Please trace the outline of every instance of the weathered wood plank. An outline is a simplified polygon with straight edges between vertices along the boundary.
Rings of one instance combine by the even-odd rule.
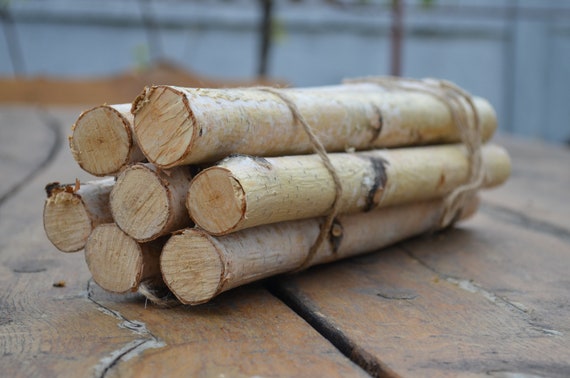
[[[254,285],[236,290],[228,295],[222,295],[206,305],[194,307],[181,306],[165,310],[157,310],[151,303],[146,307],[139,301],[125,301],[118,297],[98,292],[92,297],[101,305],[119,311],[121,315],[144,326],[149,332],[146,336],[148,340],[160,343],[162,347],[136,352],[122,359],[109,370],[108,376],[185,376],[200,377],[223,376],[234,377],[267,376],[329,376],[333,377],[354,376],[368,376],[364,371],[351,362],[286,306],[260,286]]]
[[[507,138],[503,136],[496,138],[495,142],[506,147],[512,158],[512,174],[506,184],[496,189],[484,192],[483,197],[485,201],[484,211],[499,217],[515,220],[522,224],[529,225],[534,222],[537,227],[545,230],[550,226],[553,232],[563,233],[567,230],[570,239],[570,149],[558,146],[544,144],[538,141],[525,141],[511,137]]]
[[[374,374],[380,375],[394,373],[409,376],[497,375],[515,373],[564,378],[570,371],[570,320],[568,316],[570,305],[568,273],[570,269],[570,243],[548,234],[538,233],[480,215],[460,229],[417,239],[374,254],[350,260],[345,263],[322,267],[300,275],[281,279],[276,285],[276,292],[333,340],[341,340],[341,348],[353,355]]]
[[[466,228],[434,240],[428,247],[423,245],[421,238],[404,244],[407,251],[428,267],[453,281],[458,277],[462,277],[474,285],[473,290],[484,290],[497,296],[496,300],[502,302],[527,315],[529,323],[548,333],[566,335],[566,341],[570,344],[570,241],[542,232],[505,222],[498,221],[483,213],[474,218]]]
[[[46,121],[45,113],[26,107],[9,107],[1,106],[0,111],[0,178],[0,204],[9,196],[11,191],[16,191],[19,185],[23,184],[26,179],[36,171],[42,168],[44,161],[58,150],[61,139],[58,134],[59,130],[52,124]]]
[[[62,254],[52,247],[43,232],[41,213],[45,196],[43,185],[52,180],[73,181],[76,176],[83,180],[90,177],[78,169],[66,148],[54,154],[45,167],[0,206],[0,298],[0,349],[2,376],[19,377],[42,376],[168,376],[177,374],[183,376],[300,375],[361,376],[367,375],[292,311],[261,287],[250,287],[219,298],[210,305],[198,308],[182,307],[167,310],[148,305],[138,296],[119,297],[104,293],[92,283],[82,253]],[[54,116],[62,134],[67,134],[69,126],[67,120],[74,117],[62,112]],[[60,281],[66,282],[63,288],[53,286]]]
[[[21,160],[20,155],[25,155],[30,150],[42,150],[42,143],[35,141],[33,135],[39,135],[40,139],[46,137],[45,143],[52,146],[53,151],[44,155],[35,155],[36,160],[29,159],[26,171],[18,176],[26,178],[24,182],[16,189],[18,199],[8,201],[0,204],[0,237],[0,248],[6,245],[10,240],[18,235],[26,235],[30,228],[36,227],[36,217],[39,216],[41,232],[35,233],[42,241],[21,239],[21,243],[26,244],[33,242],[38,246],[49,245],[49,241],[45,237],[41,223],[41,215],[46,195],[44,188],[47,183],[55,181],[66,182],[74,182],[77,177],[82,181],[93,179],[91,175],[84,172],[75,164],[67,145],[66,137],[69,132],[71,125],[70,121],[80,114],[73,110],[67,112],[51,113],[31,107],[25,108],[16,108],[11,116],[12,121],[9,125],[0,123],[0,129],[13,126],[17,129],[22,123],[32,137],[33,142],[27,141],[18,137],[22,145],[14,151],[16,160]],[[50,135],[43,133],[47,129],[51,129],[60,140],[56,142],[50,142]],[[36,121],[27,123],[31,119]],[[3,162],[0,169],[4,169]],[[31,244],[25,247],[30,248]]]
[[[66,259],[52,258],[49,249],[39,249],[34,252],[51,257],[39,257],[39,261],[28,254],[5,261],[6,250],[2,250],[2,260],[0,284],[3,289],[0,299],[0,348],[2,363],[2,375],[13,377],[29,377],[38,376],[51,377],[67,375],[74,371],[76,375],[88,376],[91,368],[112,351],[139,338],[133,332],[118,327],[118,321],[99,311],[87,298],[85,285],[89,276],[84,268],[81,254],[65,255]],[[61,288],[54,287],[53,283],[61,280],[65,280],[65,287]],[[63,254],[51,250],[52,254]]]
[[[87,178],[64,151],[65,142],[61,140],[56,151],[48,156],[43,156],[41,161],[29,160],[28,167],[45,164],[0,206],[0,285],[3,289],[0,293],[0,352],[2,356],[2,374],[10,377],[49,376],[60,376],[72,373],[84,375],[103,358],[114,350],[137,339],[138,335],[129,330],[120,328],[116,319],[102,313],[87,297],[87,283],[90,277],[81,254],[68,255],[58,252],[49,242],[44,234],[41,215],[45,198],[44,185],[53,180],[73,181],[75,177]],[[30,134],[42,136],[47,126],[39,122],[26,122],[35,113],[36,120],[51,121],[62,139],[69,126],[54,118],[46,119],[33,108],[24,108],[12,114],[12,127],[27,129]],[[25,147],[41,151],[41,144],[22,141],[18,154],[26,154]],[[53,287],[54,282],[65,281],[65,287]],[[1,124],[2,130],[9,125]]]

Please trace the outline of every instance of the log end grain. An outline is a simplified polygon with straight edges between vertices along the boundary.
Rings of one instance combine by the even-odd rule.
[[[195,137],[195,123],[194,116],[190,108],[185,94],[175,88],[166,86],[156,86],[146,90],[133,102],[134,129],[140,148],[149,161],[162,168],[169,168],[179,164],[189,152]]]
[[[96,176],[114,175],[131,161],[134,145],[130,123],[126,116],[111,106],[103,105],[83,112],[72,127],[72,135],[68,138],[73,157],[82,169]]]
[[[104,289],[111,292],[122,293],[136,291],[142,278],[144,265],[141,246],[135,241],[123,232],[114,224],[103,224],[98,226],[94,229],[85,246],[85,259],[95,282]]]
[[[182,303],[194,305],[206,302],[218,294],[222,286],[225,269],[220,252],[212,238],[202,231],[191,229],[186,229],[180,233],[172,236],[163,248],[160,260],[161,271],[165,282],[170,289]]]
[[[186,206],[193,221],[200,227],[212,234],[217,235],[222,235],[230,232],[236,228],[244,218],[247,204],[244,190],[237,179],[233,177],[231,171],[221,167],[211,167],[199,173],[191,182],[186,200]]]
[[[150,168],[142,164],[136,164],[123,171],[118,177],[110,196],[110,205],[114,220],[121,230],[138,241],[149,241],[161,235],[170,222],[171,216],[170,195],[168,185]]]
[[[67,192],[61,192],[49,197],[46,201],[44,206],[43,217],[44,228],[47,236],[51,243],[59,250],[65,252],[75,252],[80,250],[84,247],[93,227],[92,218],[83,204],[80,196],[76,194]]]

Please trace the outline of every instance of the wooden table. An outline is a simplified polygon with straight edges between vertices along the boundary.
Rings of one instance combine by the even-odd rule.
[[[121,296],[106,294],[91,281],[82,253],[66,254],[55,251],[44,235],[41,216],[46,182],[89,179],[73,162],[65,138],[80,109],[42,109],[30,107],[0,107],[0,375],[5,377],[98,376],[202,376],[206,377],[285,376],[417,376],[570,377],[570,152],[559,147],[499,138],[513,156],[513,172],[510,181],[499,189],[485,193],[479,215],[455,229],[410,240],[379,252],[229,291],[208,304],[196,307],[183,306],[160,310],[137,295]],[[57,281],[65,281],[65,287],[54,287]]]

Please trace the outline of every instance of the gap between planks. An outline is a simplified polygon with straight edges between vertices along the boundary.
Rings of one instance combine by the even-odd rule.
[[[282,302],[303,319],[324,338],[330,342],[337,350],[373,377],[378,378],[395,378],[401,376],[393,371],[367,351],[354,344],[349,337],[331,323],[318,311],[311,307],[310,302],[299,290],[294,294],[284,289],[278,284],[276,284],[274,279],[269,279],[265,286],[269,293],[270,293]]]
[[[357,344],[339,328],[329,321],[327,317],[315,308],[312,301],[304,295],[301,290],[292,290],[281,285],[274,279],[270,279],[265,286],[269,292],[289,307],[325,338],[343,354],[373,377],[386,378],[401,377],[398,373],[389,368],[386,364]],[[527,309],[520,305],[512,302],[507,299],[484,288],[472,280],[463,279],[442,273],[414,255],[410,249],[405,247],[405,241],[393,247],[403,251],[408,257],[436,275],[437,279],[450,283],[468,292],[481,296],[490,302],[522,319],[530,328],[547,336],[562,336],[563,334],[557,330],[545,328],[535,324]],[[414,298],[398,296],[381,296],[387,299],[398,300],[409,300]],[[289,287],[295,283],[288,282]]]

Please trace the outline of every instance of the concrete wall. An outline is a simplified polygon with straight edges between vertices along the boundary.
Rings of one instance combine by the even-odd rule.
[[[258,1],[234,1],[38,0],[13,0],[8,3],[9,17],[3,17],[0,32],[0,75],[24,74],[71,77],[107,75],[121,72],[146,63],[152,58],[166,58],[201,74],[224,78],[255,77],[258,64],[258,26],[260,15]],[[446,78],[491,101],[497,110],[501,130],[560,143],[570,139],[570,1],[480,0],[433,0],[428,8],[410,0],[406,8],[403,71],[405,76]],[[275,30],[269,64],[269,74],[300,86],[337,83],[344,77],[388,74],[390,53],[390,13],[385,1],[369,1],[367,6],[332,6],[323,1],[314,0],[301,2],[278,1],[275,8]],[[17,40],[20,53],[7,44]]]

